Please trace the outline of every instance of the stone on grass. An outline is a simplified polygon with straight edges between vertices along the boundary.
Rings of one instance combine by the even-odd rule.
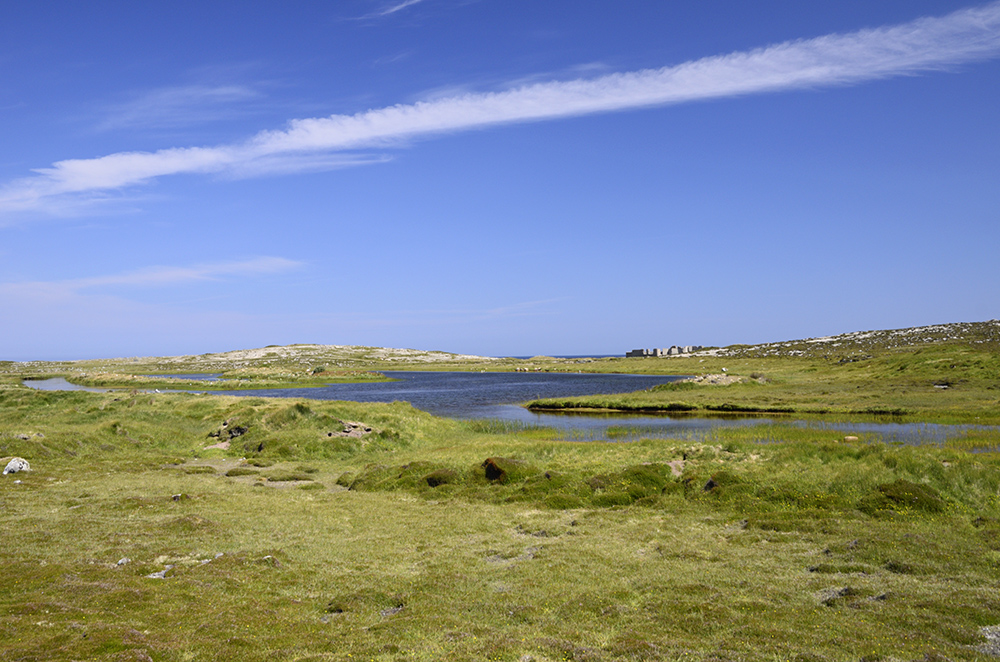
[[[146,578],[155,579],[164,579],[168,576],[166,575],[176,566],[172,565],[167,565],[164,570],[146,575]]]
[[[331,431],[327,432],[327,437],[360,438],[374,431],[373,429],[365,423],[353,421],[340,420],[341,430],[337,431]]]
[[[27,460],[19,457],[13,457],[3,471],[3,475],[25,471],[30,471],[30,466]]]

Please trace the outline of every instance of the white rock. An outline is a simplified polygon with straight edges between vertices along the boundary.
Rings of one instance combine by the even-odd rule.
[[[4,475],[24,471],[30,471],[30,465],[25,459],[18,457],[14,457],[6,466],[3,472]]]
[[[146,575],[147,578],[156,579],[165,579],[170,570],[171,570],[176,566],[172,565],[167,565],[164,570]]]

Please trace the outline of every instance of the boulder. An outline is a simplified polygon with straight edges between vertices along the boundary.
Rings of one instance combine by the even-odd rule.
[[[3,471],[3,475],[25,471],[30,471],[30,466],[27,460],[19,457],[13,457]]]

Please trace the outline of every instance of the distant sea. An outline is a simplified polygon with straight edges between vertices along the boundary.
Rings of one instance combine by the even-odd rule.
[[[599,358],[617,358],[615,357],[624,358],[624,353],[620,354],[614,354],[610,355],[602,354],[574,355],[544,355],[522,356],[513,356],[508,358],[523,359],[530,359],[536,356],[550,356],[551,358],[568,359]]]

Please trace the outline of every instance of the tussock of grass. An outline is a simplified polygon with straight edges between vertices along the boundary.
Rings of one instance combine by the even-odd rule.
[[[228,470],[225,475],[229,477],[233,477],[253,475],[259,475],[259,470],[254,468],[246,467],[235,467]]]

